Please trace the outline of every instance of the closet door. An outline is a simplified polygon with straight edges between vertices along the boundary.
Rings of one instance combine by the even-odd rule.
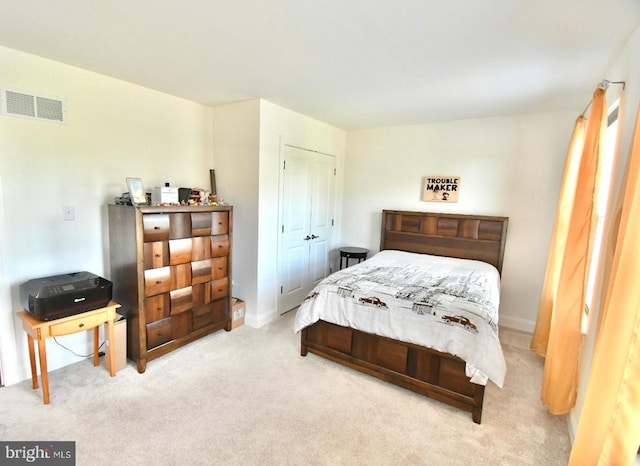
[[[280,314],[298,306],[317,283],[329,274],[331,237],[333,230],[333,194],[335,174],[335,157],[307,150],[285,145],[282,169],[281,214],[280,245],[278,253],[280,290],[278,308]]]

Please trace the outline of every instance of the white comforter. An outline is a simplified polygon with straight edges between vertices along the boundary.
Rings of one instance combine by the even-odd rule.
[[[507,369],[498,336],[498,318],[500,279],[497,269],[489,264],[478,261],[386,250],[363,262],[332,274],[314,288],[297,311],[294,324],[295,333],[321,320],[402,341],[413,343],[458,356],[466,362],[466,374],[474,383],[486,385],[488,378],[501,388]]]

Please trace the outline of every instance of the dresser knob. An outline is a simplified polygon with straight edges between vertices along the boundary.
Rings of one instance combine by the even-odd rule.
[[[84,327],[85,324],[84,323],[80,323],[79,326],[80,328]]]
[[[160,280],[156,281],[156,285],[160,285],[162,282],[163,281],[158,281]]]
[[[160,227],[158,226],[154,226],[154,230],[160,230]]]

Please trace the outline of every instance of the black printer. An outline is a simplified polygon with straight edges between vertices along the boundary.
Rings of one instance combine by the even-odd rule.
[[[112,300],[112,282],[86,271],[77,272],[34,279],[28,281],[20,286],[20,294],[21,304],[24,309],[38,319],[48,321],[76,314],[106,306]]]

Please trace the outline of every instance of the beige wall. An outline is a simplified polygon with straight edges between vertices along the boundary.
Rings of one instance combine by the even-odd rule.
[[[257,328],[277,318],[278,285],[277,255],[279,215],[280,149],[283,142],[295,143],[303,147],[336,155],[339,168],[343,166],[346,134],[343,130],[263,100],[255,100],[214,108],[214,151],[216,175],[221,177],[220,189],[234,204],[234,278],[237,295],[246,301],[246,323]],[[339,199],[336,205],[337,220],[339,220],[340,208]],[[340,234],[336,230],[336,242]]]
[[[1,241],[0,258],[0,351],[5,382],[10,384],[30,376],[25,336],[13,314],[20,308],[18,286],[31,278],[83,270],[109,277],[106,204],[127,190],[125,177],[141,177],[148,188],[167,181],[176,186],[209,186],[209,169],[213,167],[212,117],[210,108],[148,89],[6,48],[0,47],[0,86],[65,99],[67,122],[63,124],[0,115],[0,233]],[[50,370],[79,359],[51,341],[48,345]],[[65,338],[65,344],[80,354],[90,354],[89,335],[78,334]],[[75,206],[75,221],[62,221],[62,208],[65,204]]]
[[[216,172],[217,192],[234,206],[233,289],[234,296],[245,300],[245,322],[249,325],[256,311],[257,295],[256,285],[257,281],[258,231],[259,207],[258,203],[259,189],[259,171],[258,156],[260,144],[260,100],[250,101],[222,106],[213,109],[214,164]]]
[[[392,209],[484,214],[510,217],[502,278],[501,325],[528,331],[533,329],[545,266],[567,145],[578,111],[479,119],[357,131],[348,133],[342,236],[343,244],[366,247],[374,251],[379,250],[381,209]],[[426,175],[453,175],[461,177],[459,201],[453,204],[421,201],[422,177]]]

